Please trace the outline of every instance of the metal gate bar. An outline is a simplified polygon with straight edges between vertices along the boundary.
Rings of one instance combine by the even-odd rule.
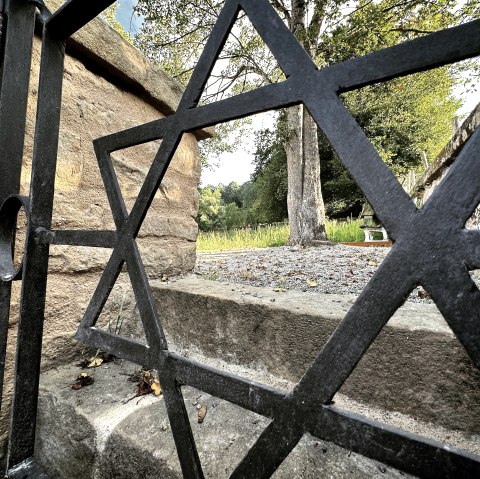
[[[475,132],[451,168],[450,173],[421,210],[417,209],[338,98],[338,93],[480,55],[480,21],[473,22],[317,71],[316,67],[266,0],[227,0],[175,115],[95,140],[94,147],[115,223],[116,231],[51,231],[51,220],[59,125],[65,39],[113,1],[71,0],[52,16],[40,1],[36,1],[43,27],[43,43],[27,238],[22,275],[22,298],[17,350],[14,402],[7,477],[46,477],[34,460],[34,440],[49,244],[110,247],[112,254],[77,332],[77,338],[102,350],[158,370],[171,426],[184,476],[190,479],[204,476],[180,389],[183,384],[192,386],[273,420],[230,477],[237,478],[270,477],[306,432],[420,477],[480,477],[480,457],[432,441],[336,408],[329,403],[388,320],[419,283],[427,290],[476,365],[480,366],[480,293],[467,272],[480,266],[480,232],[467,232],[463,226],[480,201],[480,131]],[[390,253],[294,390],[287,393],[199,364],[170,352],[135,239],[183,134],[184,133],[267,110],[284,107],[304,103],[371,204],[395,243]],[[277,60],[288,80],[205,106],[198,106],[200,96],[240,10],[244,11]],[[148,345],[107,333],[95,326],[120,271],[126,265],[135,294]],[[114,151],[158,139],[163,140],[131,213],[127,212],[110,156]],[[10,38],[25,37],[24,57],[30,59],[33,16],[26,16],[28,1],[6,0],[7,31],[0,103],[0,125],[4,125],[13,110],[3,108],[12,93],[5,78],[15,70],[7,69],[11,46]],[[15,220],[9,208],[21,198],[12,198],[0,207],[0,220],[8,226],[0,228],[0,306],[1,334],[6,335],[10,286],[14,274],[3,267]],[[3,198],[18,192],[25,120],[24,105],[14,105],[21,136],[14,151],[2,150],[0,189]],[[23,29],[10,31],[8,25],[17,16],[27,21]],[[24,96],[29,91],[27,70],[23,72]],[[0,147],[10,139],[0,128]],[[5,337],[0,336],[0,352],[5,350]]]
[[[17,350],[12,425],[9,443],[9,464],[15,465],[32,456],[34,441],[43,328],[43,322],[38,315],[44,315],[48,267],[49,245],[38,245],[35,233],[39,224],[43,228],[49,229],[51,224],[59,129],[65,42],[51,40],[48,30],[44,29],[42,41],[42,51],[39,84],[39,93],[30,190],[30,213],[24,259],[25,269],[22,280],[21,311],[17,341]]]
[[[8,196],[19,193],[23,152],[31,58],[34,24],[35,6],[24,2],[14,2],[6,0],[6,5],[1,1],[2,12],[8,11],[8,17],[2,14],[2,30],[0,50],[2,57],[0,68],[0,148],[1,153],[0,168],[0,205]],[[7,343],[11,290],[11,281],[0,281],[0,409],[1,407]],[[2,225],[6,230],[7,236],[13,236],[15,222],[10,219]],[[5,264],[6,258],[2,256],[3,247],[0,253],[0,264]],[[22,32],[21,36],[16,34]]]
[[[40,9],[38,19],[42,24],[42,50],[35,136],[29,199],[30,208],[27,213],[28,219],[25,250],[23,261],[21,301],[17,340],[12,418],[8,449],[8,469],[23,477],[37,477],[39,469],[33,459],[45,302],[49,252],[49,244],[40,244],[37,238],[38,231],[48,230],[51,224],[59,129],[64,61],[65,39],[62,35],[72,33],[89,21],[113,1],[85,1],[73,0],[66,4],[53,16],[41,1],[7,0],[4,11],[7,26],[3,70],[0,125],[13,119],[15,123],[1,129],[0,146],[12,144],[12,137],[16,139],[14,152],[8,147],[2,150],[2,178],[9,186],[1,191],[4,199],[19,191],[25,131],[26,108],[30,73],[31,55],[36,6]],[[7,274],[2,277],[2,297],[9,298],[11,284]],[[9,300],[2,304],[2,328],[7,329]],[[16,93],[20,84],[21,98],[19,103]],[[64,21],[70,27],[66,33],[63,29]],[[6,340],[1,346],[4,359]],[[17,127],[12,136],[12,126]],[[79,8],[84,13],[78,16]],[[52,22],[51,34],[48,25]],[[15,218],[10,218],[13,227]],[[21,49],[18,57],[19,42]]]

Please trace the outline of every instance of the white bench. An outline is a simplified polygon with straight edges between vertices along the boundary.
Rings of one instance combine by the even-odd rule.
[[[388,234],[383,226],[371,225],[363,225],[359,227],[363,230],[365,237],[364,241],[367,242],[376,242],[387,241],[389,240],[388,235]],[[374,233],[381,233],[383,238],[379,239],[374,239]]]

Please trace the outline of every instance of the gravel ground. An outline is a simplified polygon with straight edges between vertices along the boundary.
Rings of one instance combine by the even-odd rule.
[[[357,247],[331,243],[326,243],[320,246],[304,248],[284,246],[286,247],[207,253],[197,253],[196,274],[207,279],[233,283],[240,283],[273,288],[278,290],[289,290],[293,289],[313,293],[359,294],[375,272],[390,250],[388,247]],[[419,287],[410,294],[409,301],[420,302],[431,302],[423,289]]]

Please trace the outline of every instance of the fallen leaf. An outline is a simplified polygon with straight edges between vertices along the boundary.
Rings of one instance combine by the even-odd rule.
[[[276,292],[285,292],[288,290],[285,288],[274,288],[273,291]]]
[[[103,359],[102,358],[98,356],[94,356],[89,359],[89,363],[87,364],[87,368],[94,368],[99,366],[103,363]]]
[[[83,369],[87,368],[87,366],[89,362],[90,361],[86,358],[84,358],[81,362],[76,365],[77,366],[82,368]]]
[[[312,280],[307,278],[306,281],[308,286],[312,288],[317,286],[319,284],[314,280]]]
[[[168,280],[168,276],[167,274],[163,274],[161,280],[163,282],[169,281]]]
[[[137,385],[137,392],[136,397],[145,395],[153,393],[157,396],[160,396],[162,393],[161,386],[158,379],[152,375],[150,371],[143,371],[141,378]]]
[[[373,261],[368,261],[368,265],[371,266],[377,266],[377,263]]]
[[[116,356],[106,352],[98,352],[95,356],[88,358],[84,358],[81,362],[76,365],[83,369],[95,367],[98,367],[100,364],[112,362],[116,359]],[[98,363],[94,365],[93,362]],[[96,361],[99,359],[101,361]]]
[[[198,410],[198,422],[199,424],[203,423],[204,420],[207,413],[207,407],[206,405],[202,405]]]
[[[148,381],[145,381],[145,379],[143,379],[138,383],[137,388],[137,392],[136,396],[143,396],[151,393],[152,389]]]
[[[94,378],[88,374],[86,373],[80,373],[76,380],[76,383],[72,385],[72,389],[77,390],[90,385],[94,383]]]
[[[152,390],[155,395],[156,396],[160,396],[162,393],[161,387],[160,383],[158,379],[154,379],[152,380],[150,385]]]

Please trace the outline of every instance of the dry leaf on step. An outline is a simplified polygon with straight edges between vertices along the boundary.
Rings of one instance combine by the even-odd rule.
[[[198,410],[198,422],[199,424],[203,423],[204,420],[207,413],[207,407],[206,405],[202,405]]]
[[[160,396],[162,393],[161,387],[160,383],[158,379],[154,379],[152,380],[151,381],[150,386],[155,396]]]
[[[77,390],[90,385],[94,383],[94,378],[88,374],[86,373],[82,373],[76,378],[76,383],[72,385],[72,389]]]
[[[98,356],[95,356],[90,358],[88,364],[87,363],[87,368],[94,368],[99,366],[103,363],[103,359],[102,358]]]

